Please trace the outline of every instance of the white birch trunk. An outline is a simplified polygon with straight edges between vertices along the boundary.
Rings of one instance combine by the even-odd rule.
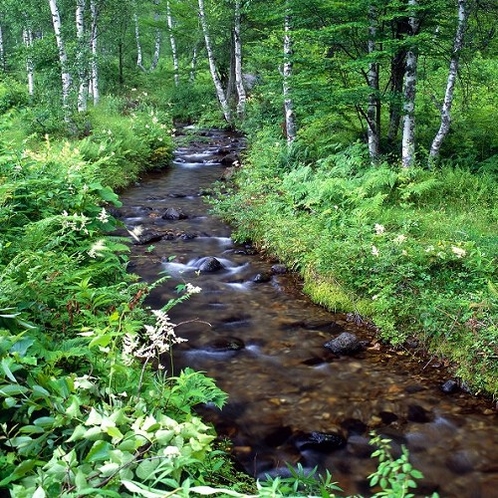
[[[198,53],[198,48],[197,43],[196,43],[193,48],[192,53],[191,66],[189,80],[192,84],[195,80],[196,76],[197,63]]]
[[[97,105],[100,97],[99,92],[98,67],[97,49],[98,25],[98,11],[96,3],[96,0],[90,0],[91,22],[91,35],[90,39],[91,61],[91,76],[90,80],[91,88],[91,93],[93,97],[93,101],[94,105]]]
[[[367,128],[368,146],[371,163],[375,165],[378,161],[380,153],[380,145],[379,108],[379,63],[371,61],[369,65],[369,69],[367,75],[368,85],[370,89],[369,99],[367,113]],[[376,42],[377,30],[376,19],[377,13],[375,7],[371,5],[369,9],[368,49],[369,56],[373,56],[376,50]]]
[[[28,88],[28,92],[30,96],[34,96],[34,65],[31,53],[33,38],[31,29],[25,28],[23,31],[23,41],[25,45],[27,54],[26,57],[26,65]]]
[[[218,74],[215,61],[205,13],[204,4],[204,0],[198,0],[199,12],[199,16],[204,37],[210,71],[211,75],[216,91],[217,97],[225,119],[230,126],[232,123],[230,108]]]
[[[156,69],[159,62],[161,45],[161,30],[156,26],[155,35],[154,51],[150,68],[150,72]],[[158,10],[157,12],[157,7],[159,3],[159,0],[154,0],[154,4],[156,5],[156,9],[154,13],[154,21],[158,24],[160,16]]]
[[[137,59],[136,63],[139,68],[144,71],[145,71],[145,69],[143,65],[143,55],[141,43],[140,38],[140,34],[138,16],[136,12],[135,11],[133,18],[134,18],[135,32],[135,37],[137,52]]]
[[[458,0],[458,23],[454,41],[452,54],[450,62],[447,82],[445,94],[441,110],[441,120],[440,127],[432,143],[429,154],[429,161],[432,162],[438,157],[443,142],[450,129],[451,119],[451,109],[453,101],[454,90],[456,82],[458,71],[460,55],[462,49],[464,45],[464,37],[469,15],[468,0]]]
[[[288,144],[290,145],[294,140],[296,136],[296,128],[293,107],[293,101],[291,95],[291,90],[290,81],[292,74],[292,62],[291,58],[292,52],[291,23],[291,18],[288,6],[287,5],[284,21],[284,34],[283,53],[284,57],[283,70],[283,91],[284,103],[285,125],[285,130]]]
[[[5,50],[3,34],[3,32],[1,24],[0,25],[0,65],[2,70],[5,71],[6,67]]]
[[[61,20],[57,2],[56,0],[49,0],[49,4],[51,12],[53,26],[55,34],[61,68],[62,90],[62,103],[64,111],[66,114],[66,119],[68,119],[70,89],[72,82],[71,76],[68,70],[68,60],[64,42],[61,31]]]
[[[79,82],[77,105],[78,112],[83,112],[87,110],[88,86],[87,70],[86,66],[87,62],[86,51],[85,36],[84,13],[86,5],[86,0],[77,0],[76,13],[76,29],[78,45],[77,52],[77,66]]]
[[[167,0],[166,4],[167,18],[167,22],[172,58],[174,74],[174,83],[177,88],[179,84],[179,63],[176,42],[173,29],[174,25],[172,16],[171,11],[170,1]]]
[[[402,167],[407,168],[413,166],[415,159],[415,134],[416,130],[415,123],[415,104],[417,77],[418,49],[413,43],[407,53],[406,60],[406,68],[404,90],[404,101],[403,110],[404,114],[403,121],[402,154]],[[409,23],[411,30],[411,36],[417,34],[419,25],[416,13],[412,13],[409,19]],[[409,7],[415,7],[418,5],[418,0],[409,0]]]
[[[241,29],[241,0],[236,0],[235,4],[234,27],[234,44],[235,66],[235,82],[238,96],[237,111],[239,118],[243,118],[245,113],[246,99],[246,94],[243,81],[242,62],[242,52]]]

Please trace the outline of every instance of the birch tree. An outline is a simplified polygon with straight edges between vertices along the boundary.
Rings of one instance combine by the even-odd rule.
[[[1,17],[0,19],[0,65],[2,70],[5,71],[6,69],[5,49],[4,42],[3,32],[2,28]]]
[[[66,120],[69,118],[68,111],[69,113],[69,99],[72,80],[68,67],[68,59],[64,41],[62,34],[62,30],[61,19],[59,9],[57,4],[57,0],[49,0],[49,4],[52,17],[52,22],[55,34],[61,68],[62,90],[62,103],[65,114]]]
[[[199,17],[204,38],[210,72],[215,88],[218,101],[220,105],[226,122],[230,125],[232,124],[232,119],[230,107],[218,73],[209,31],[204,4],[204,0],[198,0]]]
[[[441,120],[439,129],[434,138],[429,153],[429,161],[433,162],[439,155],[442,144],[449,131],[451,122],[451,110],[453,102],[454,89],[457,77],[460,57],[461,52],[464,46],[464,37],[469,15],[469,11],[468,0],[458,0],[458,21],[449,68],[445,94],[441,109]]]
[[[287,141],[289,145],[293,142],[296,136],[296,128],[290,82],[292,75],[292,50],[291,11],[290,6],[288,1],[286,0],[284,20],[284,30],[283,53],[284,60],[283,65],[283,90],[285,126]]]
[[[405,168],[413,166],[415,159],[415,134],[416,130],[415,125],[415,104],[417,77],[418,49],[413,39],[411,45],[407,52],[406,59],[406,68],[404,88],[403,123],[402,150],[402,166]],[[408,4],[411,9],[409,20],[409,24],[411,32],[410,35],[412,38],[418,33],[419,25],[417,9],[418,5],[418,0],[408,0]]]
[[[31,28],[25,27],[23,30],[23,41],[25,46],[26,52],[26,67],[28,86],[28,92],[30,96],[34,96],[34,64],[32,55],[33,35]]]
[[[94,105],[98,104],[100,96],[99,91],[98,62],[98,10],[96,0],[90,0],[91,27],[90,32],[90,47],[91,55],[90,70],[91,74],[90,83],[90,89]]]
[[[136,9],[133,16],[134,21],[135,33],[135,39],[137,54],[136,64],[141,70],[145,72],[145,68],[143,64],[143,55],[141,42],[140,37],[139,19]]]
[[[151,63],[150,70],[151,71],[155,70],[159,62],[161,45],[161,30],[159,27],[159,23],[160,15],[158,10],[159,0],[154,0],[155,9],[154,12],[154,19],[156,26],[155,31],[154,46],[154,50]]]
[[[84,16],[86,4],[86,0],[77,0],[75,17],[76,19],[77,49],[76,61],[79,83],[77,106],[78,112],[84,112],[87,108],[88,85],[87,68],[87,58],[86,56],[87,50],[85,38],[85,29]]]
[[[173,17],[171,11],[171,7],[170,0],[167,0],[166,5],[166,14],[170,45],[172,56],[173,67],[174,75],[174,83],[177,88],[179,84],[179,64],[177,48],[176,39],[174,33],[174,26]]]
[[[242,67],[242,52],[241,29],[241,0],[235,0],[234,27],[234,46],[235,68],[235,81],[238,99],[237,108],[237,113],[239,118],[243,118],[245,113],[246,98],[246,94],[244,86]]]
[[[377,10],[375,5],[371,4],[369,8],[368,49],[368,53],[371,58],[367,75],[368,84],[370,92],[367,113],[367,127],[368,145],[369,153],[372,164],[377,163],[380,155],[380,111],[379,88],[379,65],[375,58],[377,30]]]

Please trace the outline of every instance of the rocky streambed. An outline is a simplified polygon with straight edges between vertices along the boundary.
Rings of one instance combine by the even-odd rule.
[[[394,456],[400,453],[401,444],[409,448],[412,464],[425,474],[417,492],[422,497],[436,491],[443,497],[494,498],[498,493],[498,431],[496,406],[489,400],[473,397],[446,373],[445,365],[435,358],[417,358],[410,349],[393,349],[377,341],[373,328],[354,315],[332,314],[310,302],[301,291],[300,280],[277,262],[264,259],[252,246],[232,243],[230,227],[210,215],[204,196],[214,182],[231,173],[226,167],[236,167],[237,155],[245,143],[241,137],[218,130],[198,130],[195,134],[179,136],[172,168],[151,174],[121,196],[123,205],[118,214],[128,230],[134,233],[131,269],[150,282],[167,273],[172,277],[152,293],[149,304],[158,309],[175,295],[175,286],[188,281],[203,291],[170,312],[179,336],[189,339],[174,352],[177,367],[189,366],[207,372],[229,396],[229,404],[221,411],[204,406],[200,413],[215,425],[219,434],[232,440],[234,458],[247,473],[259,477],[287,473],[286,463],[329,470],[346,494],[369,494],[367,477],[375,468],[369,434],[372,430],[392,440]]]

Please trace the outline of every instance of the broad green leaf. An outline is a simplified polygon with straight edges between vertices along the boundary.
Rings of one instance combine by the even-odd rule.
[[[29,391],[26,387],[16,384],[9,384],[5,385],[1,385],[0,388],[0,396],[10,397],[18,395],[24,394]]]
[[[38,419],[34,420],[33,424],[39,427],[44,428],[49,428],[53,426],[56,420],[55,417],[48,416],[46,417],[39,417]]]
[[[157,467],[161,463],[159,458],[155,458],[153,459],[146,459],[141,462],[138,466],[135,471],[137,477],[142,480],[146,481],[153,478],[153,474]]]
[[[32,497],[33,498],[44,498],[46,497],[46,493],[45,492],[41,486],[38,486],[38,487],[34,493]]]
[[[121,482],[129,491],[133,493],[137,493],[138,496],[146,498],[163,498],[169,495],[163,491],[154,491],[152,488],[144,486],[129,480],[122,479]],[[173,494],[169,496],[174,496]]]
[[[86,456],[85,461],[91,463],[99,461],[104,461],[109,459],[109,451],[114,447],[109,442],[101,440],[95,442]]]
[[[80,440],[84,438],[88,430],[84,426],[78,425],[74,430],[67,442],[71,442]]]

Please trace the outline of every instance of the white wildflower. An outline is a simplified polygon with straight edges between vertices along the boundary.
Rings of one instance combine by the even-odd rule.
[[[372,255],[377,256],[375,257],[379,256],[380,253],[377,247],[376,246],[372,246],[372,247],[371,251]]]
[[[466,251],[462,248],[454,246],[452,246],[451,249],[453,253],[454,254],[455,254],[457,258],[462,258],[466,255]]]
[[[399,244],[401,244],[407,240],[407,237],[405,235],[401,234],[394,239],[394,243]]]
[[[189,294],[197,294],[201,292],[202,290],[201,288],[197,286],[193,286],[191,283],[187,283],[185,287],[185,292]]]
[[[427,246],[425,250],[425,252],[430,253],[428,252],[433,252],[435,249],[433,245],[429,245],[431,246]]]
[[[156,316],[156,321],[155,325],[145,325],[145,341],[140,345],[137,340],[130,336],[123,337],[123,357],[128,357],[132,355],[138,358],[150,360],[157,358],[161,355],[169,352],[173,344],[177,344],[188,341],[176,335],[175,330],[176,324],[172,323],[167,313],[161,310],[153,310],[152,313]]]
[[[385,233],[385,228],[383,225],[376,223],[374,227],[375,232],[377,235],[381,235]]]
[[[104,207],[103,207],[101,211],[97,217],[97,221],[98,220],[103,223],[108,223],[109,219],[109,215]]]
[[[103,256],[103,252],[106,248],[105,241],[104,239],[100,239],[95,242],[87,253],[88,254],[90,258],[94,258],[101,257]]]
[[[175,446],[171,446],[171,445],[164,448],[163,453],[165,457],[168,457],[173,458],[181,455],[179,448]]]

